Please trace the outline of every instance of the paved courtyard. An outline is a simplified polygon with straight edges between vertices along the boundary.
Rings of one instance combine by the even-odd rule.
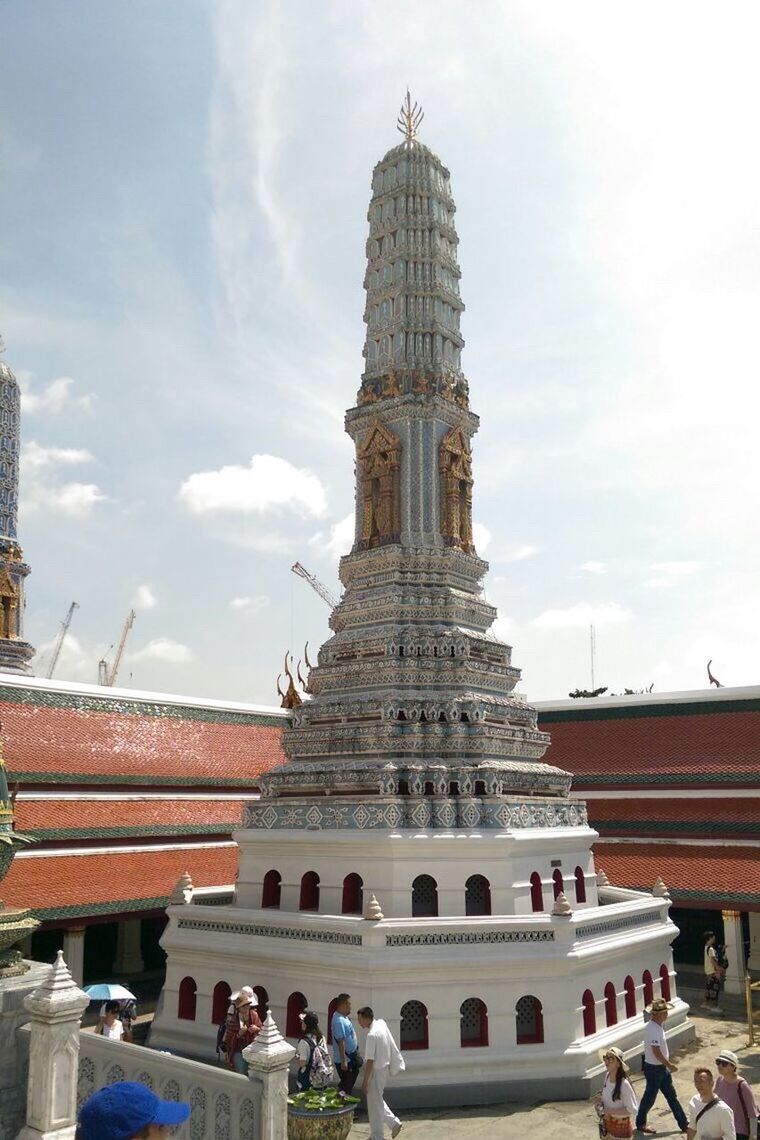
[[[508,1103],[477,1108],[407,1111],[401,1114],[405,1123],[399,1140],[439,1140],[443,1137],[459,1140],[517,1140],[524,1137],[542,1140],[597,1140],[596,1120],[590,1101],[565,1102],[540,1102],[518,1105]],[[673,1058],[680,1068],[673,1078],[683,1107],[694,1092],[692,1076],[695,1065],[706,1064],[716,1073],[714,1061],[720,1048],[728,1047],[738,1054],[744,1077],[760,1092],[760,1050],[747,1048],[747,1024],[735,1019],[736,1015],[720,1019],[704,1016],[696,1006],[691,1016],[697,1031],[697,1041],[679,1050]],[[681,1136],[663,1099],[659,1097],[649,1117],[648,1124],[657,1129],[657,1137]],[[354,1125],[348,1140],[367,1140],[369,1128],[365,1118]],[[637,1097],[643,1092],[643,1076],[634,1072],[632,1078]]]

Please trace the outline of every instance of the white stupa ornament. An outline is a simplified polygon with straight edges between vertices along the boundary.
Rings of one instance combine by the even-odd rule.
[[[553,916],[570,917],[573,913],[572,908],[564,892],[560,892],[556,898],[551,912]]]
[[[602,868],[598,868],[596,876],[597,880],[597,886],[601,887],[610,885],[610,882],[606,874]]]
[[[189,873],[186,869],[181,875],[174,888],[171,893],[169,901],[171,905],[186,905],[192,902],[194,891],[193,883]]]
[[[365,904],[364,908],[363,919],[370,921],[383,921],[384,915],[375,894],[370,894]]]
[[[652,890],[652,893],[654,897],[670,899],[670,895],[667,887],[662,878],[658,876]]]

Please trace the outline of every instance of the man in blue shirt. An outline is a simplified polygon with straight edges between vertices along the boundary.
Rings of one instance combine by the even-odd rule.
[[[362,1063],[359,1053],[357,1036],[349,1016],[351,1012],[351,999],[349,994],[341,993],[335,999],[333,1016],[331,1022],[331,1029],[334,1058],[339,1078],[339,1091],[347,1095],[352,1092]]]

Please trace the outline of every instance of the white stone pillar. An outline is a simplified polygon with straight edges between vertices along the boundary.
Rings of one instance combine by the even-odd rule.
[[[17,1140],[73,1140],[76,1124],[77,1083],[80,1045],[79,1038],[81,1018],[89,999],[76,985],[64,960],[63,951],[58,951],[56,962],[45,981],[24,999],[24,1005],[31,1015],[31,1032],[26,1124],[18,1134]]]
[[[750,943],[750,951],[749,968],[754,979],[760,976],[760,912],[749,912],[749,919]]]
[[[295,1049],[284,1040],[269,1012],[262,1029],[253,1043],[245,1048],[242,1055],[249,1065],[249,1079],[261,1084],[261,1095],[260,1140],[287,1140],[287,1128],[288,1071],[290,1062],[295,1055]]]
[[[63,948],[62,952],[70,973],[77,985],[82,985],[84,973],[84,955],[86,927],[81,925],[68,928],[64,933]]]
[[[744,994],[744,980],[746,969],[746,965],[741,912],[732,910],[724,910],[722,914],[724,929],[724,942],[729,963],[725,979],[725,992],[731,994]]]
[[[113,969],[116,974],[132,974],[141,973],[144,968],[141,947],[141,918],[135,918],[120,922],[118,926],[116,954]]]

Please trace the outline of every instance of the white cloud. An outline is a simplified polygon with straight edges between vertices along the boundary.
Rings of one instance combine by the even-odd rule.
[[[299,469],[285,459],[267,454],[254,454],[248,467],[229,465],[215,471],[201,472],[190,475],[180,487],[179,498],[189,510],[196,514],[230,512],[261,514],[291,512],[303,517],[322,517],[326,511],[326,496],[324,488],[318,477],[305,469]]]
[[[242,596],[233,598],[230,602],[230,607],[235,610],[250,616],[255,615],[270,606],[270,598],[266,595],[256,595],[254,596]]]
[[[654,575],[643,584],[650,588],[668,588],[679,584],[684,578],[694,574],[702,568],[702,563],[695,561],[670,561],[653,563],[649,566]]]
[[[137,589],[132,602],[133,607],[137,610],[147,610],[157,607],[157,599],[151,585],[147,584],[141,584]]]
[[[72,465],[92,462],[94,457],[88,450],[84,449],[49,447],[44,447],[31,440],[22,448],[21,461],[23,470],[32,470],[59,465]]]
[[[61,377],[53,380],[40,392],[31,392],[31,381],[22,375],[18,377],[21,390],[21,409],[24,414],[47,413],[54,415],[58,414],[69,408],[87,412],[93,410],[94,396],[90,394],[76,398],[72,392],[74,381],[71,377]]]
[[[479,522],[475,521],[472,526],[474,544],[477,552],[482,557],[492,541],[492,533],[485,525]]]
[[[606,573],[607,569],[607,564],[599,561],[590,560],[583,563],[579,566],[579,569],[588,573],[599,575]]]
[[[332,558],[336,560],[350,551],[354,542],[355,530],[355,514],[351,512],[338,522],[331,525],[329,532],[326,537],[323,531],[318,532],[310,538],[309,545],[319,547]]]
[[[557,630],[588,627],[592,625],[601,627],[624,624],[631,619],[631,613],[617,603],[602,603],[594,605],[587,603],[581,603],[562,609],[548,609],[532,620],[531,624],[536,628]]]
[[[88,515],[96,503],[106,501],[107,497],[95,483],[71,482],[58,486],[51,481],[54,469],[93,462],[94,457],[88,450],[79,448],[44,447],[32,440],[23,447],[21,455],[21,504],[23,512],[34,512],[40,510],[55,510],[69,516],[82,518]]]
[[[69,516],[82,518],[88,515],[94,505],[107,499],[97,485],[72,482],[57,488],[48,488],[39,497],[35,503],[32,499],[32,505],[56,509]],[[25,507],[31,505],[25,501]]]
[[[54,679],[63,680],[83,681],[94,683],[97,679],[97,662],[101,654],[98,650],[85,648],[80,640],[70,631],[63,642],[54,673]],[[38,646],[33,662],[33,668],[36,675],[46,676],[57,640],[57,636]]]
[[[524,544],[522,545],[508,547],[498,554],[493,556],[495,560],[503,562],[517,562],[522,561],[533,556],[539,552],[541,548],[538,546],[530,544]]]
[[[133,662],[149,660],[155,660],[172,664],[183,664],[191,662],[194,658],[194,653],[189,647],[172,639],[164,637],[159,637],[150,641],[141,649],[129,655],[129,659]]]

